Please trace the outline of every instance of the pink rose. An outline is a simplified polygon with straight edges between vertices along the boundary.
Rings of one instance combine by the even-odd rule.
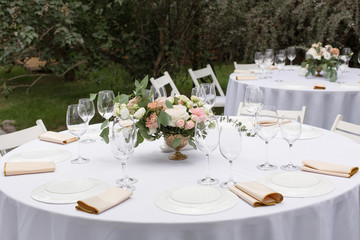
[[[185,123],[185,121],[183,119],[179,119],[178,121],[177,119],[176,126],[180,128],[184,127]]]
[[[158,128],[157,120],[157,116],[156,113],[152,113],[146,120],[146,122],[145,126],[150,129],[154,129]]]
[[[332,48],[331,51],[334,55],[338,56],[340,53],[340,52],[338,48]]]
[[[155,100],[158,102],[158,108],[160,108],[160,109],[164,107],[165,107],[166,103],[166,99],[167,101],[166,97],[160,97]]]
[[[151,109],[151,110],[155,110],[158,106],[158,102],[157,101],[153,101],[155,102],[148,103],[147,107]]]
[[[128,109],[129,108],[135,107],[133,106],[138,103],[140,100],[140,98],[139,97],[135,97],[129,101],[127,105]]]
[[[189,110],[192,114],[191,119],[195,121],[195,120],[201,122],[205,121],[207,119],[207,115],[205,111],[203,110],[205,109],[199,108],[193,108]]]
[[[195,124],[193,121],[187,121],[185,125],[185,130],[188,130],[194,128]]]
[[[183,101],[179,100],[178,99],[178,104],[183,105],[184,105]]]

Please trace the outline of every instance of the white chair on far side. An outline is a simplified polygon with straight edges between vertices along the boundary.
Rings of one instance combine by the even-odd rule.
[[[165,71],[163,76],[160,77],[155,79],[154,77],[150,78],[150,81],[154,87],[156,91],[160,96],[161,94],[161,88],[165,88],[166,90],[165,86],[169,84],[171,87],[171,96],[178,95],[180,95],[180,93],[177,88],[172,79],[167,71]]]
[[[211,77],[213,85],[214,84],[220,96],[216,96],[214,107],[225,107],[226,97],[212,69],[210,64],[207,64],[207,66],[208,67],[197,70],[188,69],[188,71],[195,85],[195,87],[200,88],[200,85],[198,79],[200,79],[206,77]]]
[[[258,66],[255,64],[238,64],[235,60],[234,63],[234,69],[237,70],[242,70],[246,71],[247,70],[258,69]]]
[[[331,130],[332,131],[347,137],[357,142],[358,143],[360,143],[360,125],[355,124],[344,121],[343,120],[343,116],[341,115],[337,115],[333,124]]]
[[[33,140],[37,139],[40,134],[46,132],[47,130],[42,120],[41,119],[36,121],[36,125],[32,127],[3,135],[0,135],[0,156],[6,154],[6,150],[14,148]]]
[[[301,110],[277,110],[278,116],[280,118],[286,115],[287,116],[291,117],[293,116],[300,115],[302,124],[304,121],[304,120],[306,113],[306,106],[303,106]],[[243,110],[244,105],[243,102],[240,102],[239,105],[237,115],[238,116],[244,115],[244,108]]]

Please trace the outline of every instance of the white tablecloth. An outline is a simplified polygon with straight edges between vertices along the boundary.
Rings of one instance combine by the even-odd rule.
[[[121,166],[110,153],[110,146],[102,142],[82,145],[82,154],[91,159],[89,163],[81,165],[72,164],[68,161],[57,163],[55,173],[48,173],[6,177],[0,175],[0,231],[2,240],[35,240],[97,240],[140,239],[163,240],[194,239],[203,240],[224,239],[228,240],[243,239],[255,240],[344,239],[350,240],[360,239],[360,193],[360,173],[349,179],[323,175],[335,183],[336,189],[329,194],[311,198],[285,198],[282,203],[274,206],[254,208],[240,199],[236,206],[226,211],[209,215],[193,216],[173,214],[161,210],[154,205],[154,200],[157,195],[165,190],[183,186],[196,184],[196,180],[205,176],[205,159],[202,153],[194,150],[184,151],[189,159],[182,161],[172,161],[167,159],[168,153],[162,153],[159,147],[161,141],[143,143],[138,147],[129,163],[129,174],[139,179],[132,198],[98,216],[75,210],[75,204],[58,205],[41,203],[32,199],[30,195],[32,190],[38,186],[53,180],[69,177],[88,177],[100,179],[114,185],[117,178],[121,176]],[[315,159],[355,166],[359,165],[360,149],[358,145],[340,135],[326,131],[323,137],[314,139],[297,141],[294,145],[294,160],[298,165],[302,159]],[[255,169],[256,165],[264,161],[264,143],[258,138],[244,138],[242,156],[235,162],[235,180],[242,181],[254,180],[268,173]],[[28,149],[43,148],[61,148],[69,150],[75,155],[77,154],[77,142],[62,146],[36,140],[12,151],[1,159],[1,171],[3,171],[3,164],[10,156]],[[269,143],[271,162],[281,165],[287,161],[288,147],[283,139],[274,139]],[[223,181],[227,178],[228,164],[217,149],[211,156],[211,174]]]
[[[280,110],[301,110],[302,106],[307,106],[305,119],[304,123],[326,129],[330,129],[337,114],[342,114],[345,121],[357,124],[360,124],[360,112],[359,108],[360,102],[360,71],[359,69],[350,69],[350,71],[339,76],[338,81],[334,83],[321,77],[313,77],[305,78],[300,72],[299,67],[294,71],[283,71],[279,74],[277,70],[272,70],[271,79],[263,79],[247,81],[239,81],[235,80],[236,74],[234,73],[230,75],[226,95],[227,100],[224,111],[225,115],[236,115],[237,113],[239,102],[242,102],[246,86],[251,85],[259,86],[263,90],[264,98],[264,104],[276,106]],[[325,90],[313,90],[314,83],[323,83],[327,86]],[[339,84],[342,80],[345,84]],[[281,80],[282,82],[276,81]]]

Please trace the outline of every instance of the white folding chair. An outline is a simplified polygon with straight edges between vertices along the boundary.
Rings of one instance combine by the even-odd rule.
[[[342,120],[343,118],[343,116],[339,114],[340,115],[337,115],[331,129],[331,131],[338,133],[351,139],[357,142],[358,143],[360,143],[360,125],[355,124],[347,122]]]
[[[40,134],[46,132],[47,130],[42,120],[40,119],[36,121],[36,125],[32,127],[4,135],[0,135],[0,156],[4,155],[6,152],[6,150],[14,148],[19,146],[32,140],[37,139]]]
[[[300,115],[302,124],[304,121],[305,116],[306,112],[306,106],[303,106],[301,110],[277,110],[278,116],[280,118],[286,115],[291,117],[293,116]],[[243,102],[240,102],[239,105],[237,115],[238,116],[244,115],[243,104],[244,106]]]
[[[161,92],[165,87],[165,86],[169,84],[171,87],[171,96],[178,95],[180,95],[180,93],[177,88],[172,79],[167,71],[165,71],[163,76],[160,77],[156,79],[152,78],[150,78],[150,81],[154,87],[157,93],[160,95],[162,94]]]
[[[238,64],[235,60],[234,63],[234,69],[237,70],[245,70],[256,69],[258,68],[256,64]]]
[[[199,88],[200,86],[198,79],[200,79],[206,77],[211,77],[212,81],[215,85],[216,88],[220,95],[221,96],[216,96],[216,100],[214,106],[215,107],[225,107],[226,97],[214,73],[212,68],[211,68],[210,64],[207,64],[207,67],[202,69],[196,70],[194,71],[190,68],[188,71],[195,85],[195,87]]]

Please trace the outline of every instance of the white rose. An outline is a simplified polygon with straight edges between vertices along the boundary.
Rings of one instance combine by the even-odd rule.
[[[312,56],[310,57],[315,58],[316,55],[318,55],[315,49],[314,48],[310,48],[306,53],[306,56]]]
[[[200,101],[197,103],[198,108],[199,107],[203,107],[204,106],[204,102]]]
[[[171,121],[169,125],[173,127],[176,127],[176,123],[179,119],[183,119],[185,122],[188,118],[189,120],[189,115],[185,106],[181,105],[174,105],[173,108],[169,108],[164,111],[171,116]]]
[[[120,104],[119,103],[115,103],[114,106],[113,111],[113,115],[116,116],[120,116]]]
[[[186,107],[189,109],[193,108],[194,104],[192,101],[188,101],[186,104]]]
[[[331,54],[329,52],[325,51],[324,53],[324,57],[326,60],[330,60],[331,58]]]
[[[173,105],[174,101],[174,97],[168,97],[167,100],[171,102]]]
[[[195,102],[199,102],[200,100],[200,98],[194,95],[192,96],[191,97],[191,101]]]
[[[191,100],[189,98],[184,95],[180,95],[180,100],[185,103],[189,102]]]
[[[130,114],[128,109],[126,108],[128,107],[124,107],[120,109],[120,114],[119,114],[122,119],[128,119],[129,115]]]
[[[142,107],[136,111],[134,115],[135,118],[137,119],[141,119],[144,115],[146,112],[145,108],[143,107]]]

